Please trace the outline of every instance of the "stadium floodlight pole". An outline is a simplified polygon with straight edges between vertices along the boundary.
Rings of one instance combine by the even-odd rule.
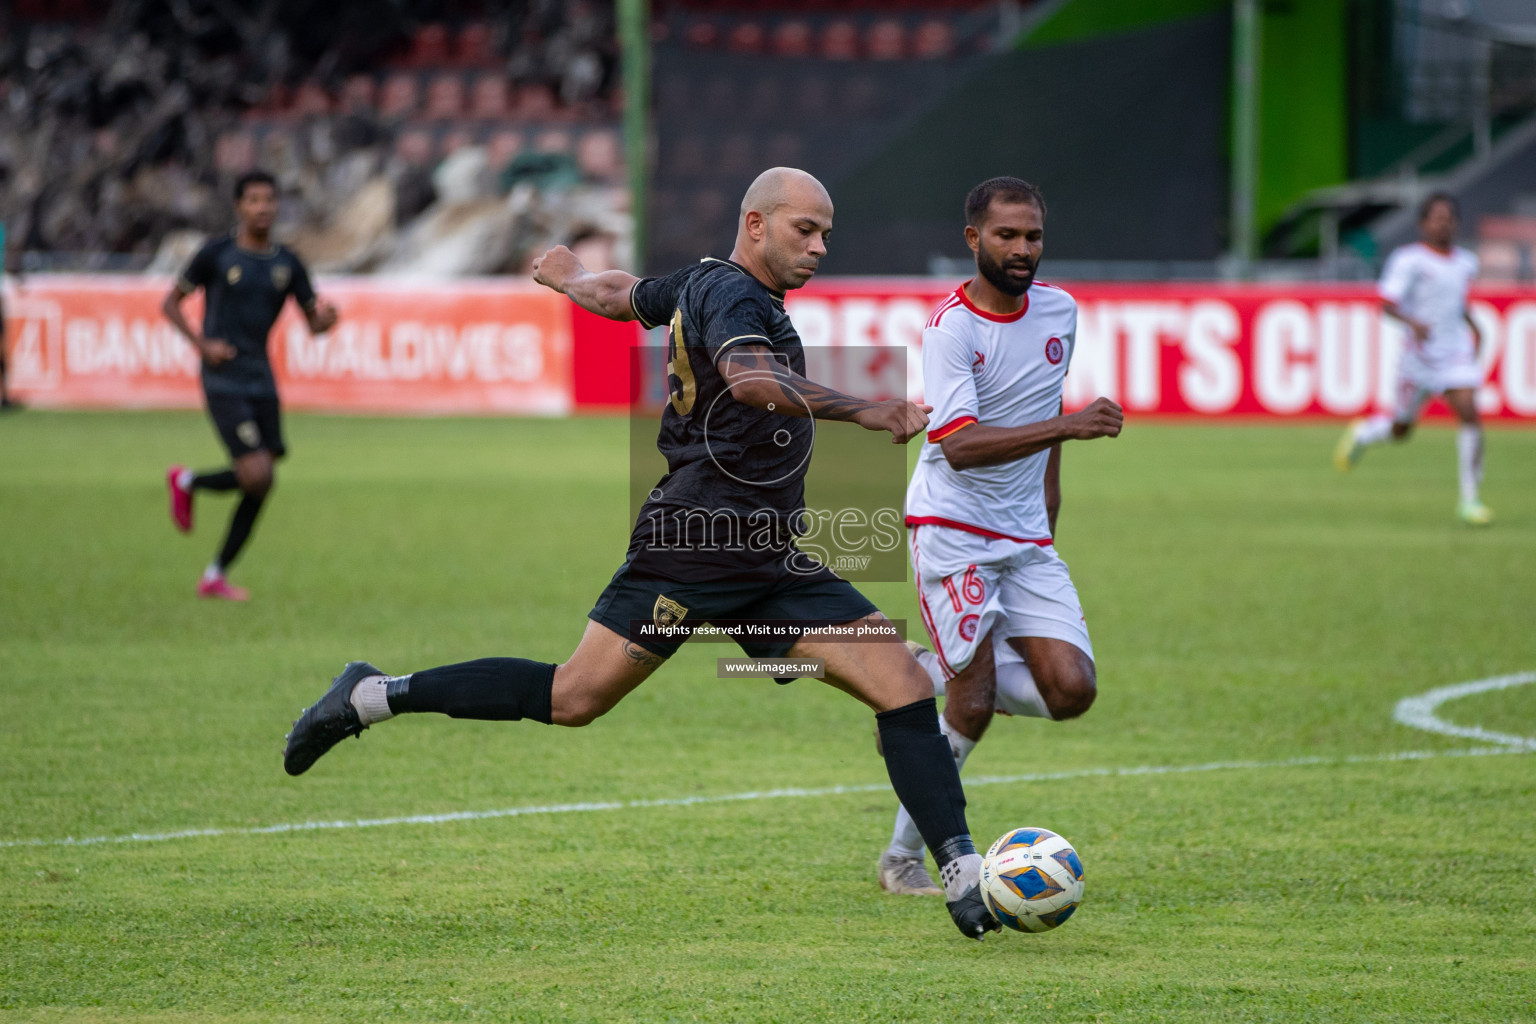
[[[621,48],[622,74],[624,93],[624,131],[633,224],[633,252],[635,273],[643,273],[647,241],[648,171],[650,148],[650,0],[617,0],[618,31]]]
[[[1473,54],[1472,96],[1473,142],[1475,155],[1479,158],[1486,158],[1492,151],[1491,79],[1492,41],[1488,36],[1481,36],[1472,40]]]
[[[1246,277],[1255,254],[1255,209],[1257,174],[1258,110],[1258,73],[1260,26],[1257,0],[1233,0],[1233,112],[1230,229],[1230,258],[1238,275]]]

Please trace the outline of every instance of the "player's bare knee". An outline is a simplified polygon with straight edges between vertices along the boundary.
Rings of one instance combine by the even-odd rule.
[[[274,470],[271,458],[258,453],[236,461],[235,472],[238,485],[243,494],[253,497],[265,497],[270,491],[274,483]]]
[[[1037,683],[1043,700],[1053,720],[1062,721],[1078,717],[1086,713],[1094,703],[1097,694],[1095,666],[1084,653],[1070,663],[1053,666],[1037,675]]]
[[[557,725],[576,728],[588,726],[606,712],[607,708],[601,708],[591,704],[584,704],[571,708],[562,708],[552,714],[552,722]]]
[[[574,659],[557,665],[551,691],[551,717],[553,724],[571,727],[582,727],[590,724],[610,711],[620,702],[627,691],[612,668]]]
[[[1404,441],[1411,435],[1413,428],[1413,424],[1409,423],[1402,423],[1394,422],[1391,427],[1391,438],[1395,441]]]
[[[935,697],[933,684],[927,673],[914,663],[913,669],[905,674],[897,685],[892,688],[890,699],[896,702],[894,706],[902,706]]]
[[[989,725],[995,711],[995,697],[993,702],[985,705],[975,699],[957,699],[946,696],[944,715],[949,724],[964,736],[973,740],[979,739]]]
[[[948,723],[969,739],[979,739],[986,730],[992,719],[996,705],[996,690],[995,679],[989,671],[985,676],[966,680],[964,685],[955,685],[962,678],[958,676],[947,685],[944,713]]]
[[[558,695],[552,699],[551,717],[553,724],[569,727],[583,727],[590,724],[611,710],[612,703],[603,699],[599,694],[579,692]]]
[[[1080,677],[1070,683],[1043,695],[1053,720],[1062,721],[1078,717],[1086,713],[1092,706],[1096,698],[1096,682],[1090,677],[1086,678]]]

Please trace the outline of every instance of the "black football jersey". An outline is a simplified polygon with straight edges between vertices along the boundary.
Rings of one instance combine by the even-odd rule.
[[[236,349],[235,357],[215,367],[202,366],[203,387],[211,393],[271,396],[277,393],[268,354],[268,335],[290,294],[307,310],[314,307],[315,295],[306,268],[293,252],[280,245],[260,253],[239,247],[231,234],[208,241],[192,260],[178,285],[187,294],[199,287],[205,291],[204,337],[224,341]]]
[[[806,370],[802,344],[784,308],[783,294],[769,289],[736,263],[710,257],[666,277],[641,279],[632,287],[631,305],[644,327],[668,325],[668,402],[662,417],[657,446],[668,462],[668,471],[656,485],[636,524],[631,551],[662,538],[672,547],[696,548],[703,534],[682,529],[690,521],[702,532],[705,517],[736,521],[738,547],[749,531],[760,538],[765,527],[777,531],[781,548],[795,531],[804,507],[804,478],[809,466],[815,429],[813,420],[749,406],[734,397],[719,367],[733,349],[746,344],[769,347],[774,359],[801,376]],[[678,578],[690,578],[743,561],[721,552],[712,558],[681,558],[679,569],[695,564]],[[758,561],[754,553],[742,553],[746,562]]]

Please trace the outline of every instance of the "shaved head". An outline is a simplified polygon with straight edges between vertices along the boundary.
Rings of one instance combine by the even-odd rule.
[[[803,286],[815,273],[832,227],[833,207],[827,191],[817,179],[803,170],[776,166],[758,175],[742,198],[737,238],[732,258],[772,289],[783,291]]]
[[[787,204],[802,202],[812,205],[825,204],[829,212],[832,206],[829,194],[816,178],[803,170],[787,167],[775,167],[764,171],[749,186],[741,202],[740,213],[742,217],[754,210],[768,217]]]

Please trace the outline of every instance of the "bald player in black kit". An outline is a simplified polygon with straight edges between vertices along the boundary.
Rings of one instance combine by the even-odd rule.
[[[640,512],[624,562],[597,600],[577,649],[560,665],[515,658],[487,658],[393,677],[365,662],[350,662],[328,691],[295,722],[285,753],[285,769],[298,776],[340,740],[404,712],[437,712],[460,718],[518,720],[582,727],[611,709],[677,650],[697,625],[748,622],[793,623],[795,636],[737,640],[749,656],[822,660],[827,682],[861,700],[875,712],[888,774],[939,866],[951,916],[964,935],[978,939],[1000,926],[980,901],[979,862],[965,820],[963,791],[950,747],[940,732],[931,682],[880,612],[857,590],[795,547],[813,419],[848,421],[904,444],[926,428],[928,408],[899,399],[877,402],[854,398],[806,379],[804,352],[783,305],[784,292],[807,284],[825,253],[834,209],[821,183],[801,170],[774,167],[760,175],[743,198],[736,242],[729,259],[707,258],[665,277],[638,279],[619,271],[588,273],[569,250],[557,246],[535,262],[535,279],[592,312],[614,320],[669,325],[668,400],[657,441],[669,467]],[[848,643],[827,630],[863,625],[889,634],[883,642]],[[689,532],[700,518],[710,524],[707,536]]]

